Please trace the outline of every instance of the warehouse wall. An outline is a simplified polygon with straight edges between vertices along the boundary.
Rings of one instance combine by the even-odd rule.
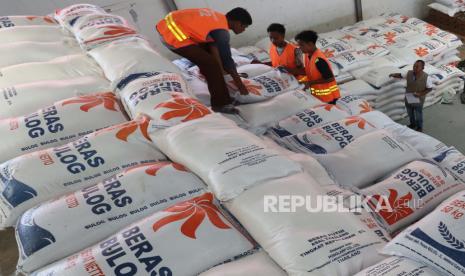
[[[285,0],[279,1],[269,0],[175,0],[178,8],[203,7],[209,7],[224,12],[234,7],[241,6],[247,8],[253,16],[254,24],[242,34],[234,37],[232,46],[240,46],[252,43],[266,35],[266,28],[270,22],[284,23],[289,31],[287,36],[292,37],[300,30],[311,28],[321,32],[335,29],[342,26],[355,23],[355,7],[354,0]],[[168,6],[164,0],[30,0],[1,0],[0,5],[1,15],[26,14],[46,14],[68,5],[85,2],[99,5],[108,9],[113,13],[123,16],[132,22],[138,29],[142,33],[152,40],[159,50],[170,57],[174,56],[162,46],[154,29],[154,24],[168,12]],[[362,0],[364,18],[367,19],[386,11],[397,11],[409,16],[424,17],[429,9],[425,6],[433,0]]]

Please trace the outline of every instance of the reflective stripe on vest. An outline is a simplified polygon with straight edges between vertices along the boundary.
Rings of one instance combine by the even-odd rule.
[[[172,17],[172,13],[169,13],[165,18],[166,23],[168,28],[178,41],[183,41],[187,39],[188,38],[176,24],[173,19]]]
[[[320,96],[328,95],[334,92],[339,90],[338,86],[337,85],[333,85],[328,88],[324,89],[318,89],[314,87],[311,87],[311,93],[315,95]]]

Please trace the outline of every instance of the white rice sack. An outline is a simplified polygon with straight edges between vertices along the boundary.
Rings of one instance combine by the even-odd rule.
[[[463,183],[465,183],[465,157],[463,154],[453,147],[452,147],[445,150],[432,159],[437,162],[439,166],[447,171]]]
[[[448,197],[461,190],[465,189],[465,185],[457,180],[451,175],[437,165],[432,161],[425,159],[424,160],[414,161],[400,168],[390,176],[374,185],[359,191],[362,195],[369,197],[368,204],[375,212],[378,221],[383,225],[385,229],[391,233],[400,230],[421,218],[430,212],[440,203]],[[377,208],[385,206],[384,208],[376,210]]]
[[[24,116],[0,120],[0,132],[4,138],[0,147],[0,163],[21,155],[46,148],[60,146],[77,139],[94,131],[110,126],[125,122],[127,120],[121,105],[112,92],[106,93],[80,96],[63,100]]]
[[[0,38],[4,44],[24,41],[43,42],[54,42],[59,41],[65,38],[70,38],[69,34],[60,27],[58,26],[19,26],[14,28],[10,28],[0,29]]]
[[[183,74],[183,76],[188,85],[190,89],[191,94],[196,97],[199,101],[203,103],[204,105],[209,106],[211,105],[211,96],[206,82],[194,76]]]
[[[341,72],[346,72],[366,66],[372,63],[372,58],[385,55],[389,53],[387,49],[379,45],[372,45],[371,47],[365,50],[357,51],[353,51],[344,53],[331,59],[332,62],[337,65],[337,66]]]
[[[421,33],[426,35],[432,38],[439,40],[450,48],[456,48],[462,45],[461,39],[456,36],[456,35],[446,31],[442,30],[439,28],[420,19],[415,18],[411,18],[405,23],[417,29]]]
[[[348,44],[342,41],[338,41],[333,43],[325,47],[321,48],[321,50],[326,57],[328,58],[332,58],[339,55],[343,53],[349,52],[350,51],[354,49]]]
[[[382,249],[383,253],[393,255],[400,255],[427,265],[431,267],[442,275],[454,276],[465,274],[465,258],[463,249],[465,245],[463,241],[465,238],[465,233],[463,230],[465,226],[465,218],[463,215],[465,211],[465,190],[458,193],[446,200],[432,212],[424,218],[399,234],[389,243]]]
[[[287,276],[287,274],[269,257],[267,253],[263,251],[258,252],[246,257],[244,257],[238,260],[214,267],[205,272],[198,275],[200,276],[254,276],[258,275],[277,276]]]
[[[41,202],[91,185],[126,168],[144,163],[164,160],[165,156],[157,150],[147,135],[148,118],[142,117],[137,120],[132,121],[98,131],[63,146],[42,150],[18,157],[1,164],[0,185],[2,192],[0,196],[0,226],[5,227],[14,225],[19,216],[25,211]]]
[[[169,93],[170,98],[165,100],[154,106],[153,111],[147,112],[151,118],[150,128],[153,130],[158,129],[164,129],[170,127],[193,120],[199,119],[212,113],[211,110],[196,99],[181,93]]]
[[[359,117],[363,118],[368,121],[377,128],[382,129],[394,124],[397,124],[385,114],[379,111],[375,110],[365,113],[359,115]]]
[[[51,104],[57,101],[77,96],[94,93],[105,92],[109,92],[109,83],[104,77],[90,76],[82,77],[64,80],[57,80],[33,82],[26,84],[21,84],[4,88],[0,88],[0,93],[3,97],[0,97],[0,118],[4,118],[15,117],[31,113],[38,109]]]
[[[43,62],[51,60],[58,57],[82,53],[82,51],[73,39],[64,39],[57,42],[33,42],[27,41],[11,43],[0,45],[0,68],[23,63],[34,62]]]
[[[105,275],[179,275],[184,276],[195,275],[213,266],[243,254],[248,254],[254,246],[221,213],[214,201],[212,193],[206,193],[198,197],[177,204],[155,213],[143,219],[124,228],[117,233],[86,249],[74,255],[36,271],[34,275],[55,275],[86,276],[90,274]],[[73,265],[69,265],[71,260]]]
[[[348,95],[350,96],[344,96],[338,99],[336,103],[337,106],[351,115],[358,115],[364,113],[369,112],[373,110],[369,103],[364,99],[360,97],[356,96]]]
[[[249,92],[247,95],[241,95],[237,89],[237,88],[233,79],[226,82],[231,92],[235,94],[231,95],[240,103],[249,103],[260,102],[288,91],[297,89],[300,85],[297,79],[291,74],[275,69],[273,70],[258,76],[248,79],[242,78],[242,82]]]
[[[407,64],[413,64],[416,60],[421,59],[428,62],[433,60],[434,56],[439,54],[447,49],[447,45],[440,41],[436,39],[431,39],[421,43],[406,47],[402,48],[394,49],[391,50],[391,54],[399,58],[404,60]]]
[[[51,17],[47,16],[27,15],[17,15],[15,16],[1,16],[0,19],[0,28],[8,28],[20,26],[39,26],[43,25],[50,26],[55,26],[59,23],[56,20]]]
[[[245,46],[237,49],[240,53],[248,57],[248,58],[262,62],[271,62],[271,60],[269,54],[267,50],[264,50],[256,46]]]
[[[370,35],[371,38],[375,40],[379,43],[383,45],[387,45],[390,46],[396,44],[402,44],[406,43],[405,39],[409,39],[409,36],[416,34],[416,31],[411,28],[406,26],[399,25],[380,30],[380,31]]]
[[[376,89],[370,85],[366,82],[360,79],[358,79],[338,85],[342,93],[343,90],[345,94],[348,95],[360,96],[367,95],[371,95],[376,93]]]
[[[409,145],[395,139],[384,130],[375,131],[358,138],[342,150],[338,152],[330,154],[318,156],[320,162],[336,180],[341,185],[348,188],[356,187],[360,188],[370,184],[394,170],[405,164],[421,157],[416,150]]]
[[[285,118],[293,115],[307,108],[309,108],[323,104],[322,102],[305,91],[299,90],[295,90],[284,93],[266,101],[258,103],[237,106],[240,115],[249,125],[251,127],[267,126],[275,123]]]
[[[73,24],[75,23],[76,19],[84,15],[94,13],[105,13],[104,9],[98,6],[89,4],[77,4],[71,5],[66,7],[62,9],[57,9],[54,15],[55,19],[63,26],[70,29]]]
[[[114,15],[96,14],[91,14],[77,19],[77,28],[73,28],[75,36],[83,49],[90,50],[114,41],[134,37],[141,37],[141,36],[136,29],[128,24],[126,20],[122,17]]]
[[[389,66],[385,67],[380,67],[374,68],[362,76],[361,79],[366,81],[368,83],[378,88],[379,88],[388,84],[389,83],[394,81],[393,79],[389,77],[390,74],[399,72],[399,68],[392,66]]]
[[[314,156],[324,154],[332,153],[340,150],[349,144],[356,138],[376,130],[376,127],[367,120],[358,116],[352,116],[341,120],[332,122],[331,122],[295,135],[289,136],[282,138],[281,143],[290,149],[296,152],[306,153]]]
[[[270,256],[290,275],[306,275],[325,276],[330,275],[349,276],[379,261],[384,258],[376,252],[384,244],[383,240],[371,230],[353,214],[335,212],[307,211],[305,207],[301,205],[291,211],[289,195],[308,197],[314,205],[317,196],[325,193],[311,176],[301,173],[282,178],[274,179],[262,185],[256,186],[234,199],[225,203],[226,207],[241,223]],[[278,205],[278,197],[284,199],[282,205]],[[280,208],[284,212],[277,212]]]
[[[412,275],[421,276],[441,276],[430,267],[421,263],[402,257],[390,257],[372,266],[367,268],[353,276],[392,276],[407,275],[414,276]]]
[[[452,66],[456,66],[461,60],[459,56],[457,56],[453,55],[455,56],[445,57],[443,58],[434,64],[437,66],[448,65]]]
[[[273,140],[265,136],[262,137],[264,144],[271,148],[276,149],[279,153],[300,164],[304,172],[305,172],[311,176],[322,186],[335,185],[334,181],[328,174],[325,168],[314,158],[309,155],[299,153],[295,153],[284,148],[279,145]]]
[[[463,6],[463,2],[460,0],[436,0],[436,2],[441,3],[444,5],[452,7],[459,7]]]
[[[403,101],[401,102],[394,102],[385,106],[381,106],[377,109],[380,111],[384,113],[386,113],[394,110],[405,109],[405,102]]]
[[[177,66],[177,67],[183,71],[187,71],[190,68],[196,66],[196,65],[189,60],[185,58],[180,58],[172,61],[173,64]]]
[[[276,151],[265,146],[261,139],[247,131],[240,128],[233,122],[218,114],[211,114],[202,118],[181,124],[162,130],[151,130],[150,135],[157,146],[172,160],[186,166],[205,181],[218,199],[224,201],[235,197],[245,190],[270,179],[284,176],[301,171],[300,165],[280,155]]]
[[[422,156],[428,158],[436,156],[445,150],[447,147],[444,143],[426,134],[415,131],[405,126],[395,124],[386,128],[389,132],[393,134],[395,138],[399,140],[407,143],[414,147]]]
[[[0,87],[5,87],[45,80],[61,80],[81,77],[84,76],[103,76],[102,72],[99,66],[91,58],[84,54],[75,54],[56,58],[47,62],[36,62],[20,64],[2,68],[0,70]]]
[[[130,38],[132,39],[119,40],[94,49],[88,52],[101,67],[106,77],[111,81],[114,86],[118,85],[119,81],[132,74],[161,71],[177,73],[181,73],[182,72],[167,59],[154,50],[146,40],[138,38]]]
[[[130,75],[120,81],[117,87],[117,92],[122,99],[127,111],[131,118],[135,118],[139,114],[144,113],[151,116],[156,106],[162,102],[171,98],[172,93],[188,93],[188,85],[182,75],[176,73],[162,72],[142,72],[144,73],[132,74]]]
[[[245,78],[253,78],[258,76],[269,72],[273,70],[273,67],[263,64],[247,64],[236,68],[238,73],[241,74],[245,74],[248,76]]]
[[[280,121],[273,126],[268,129],[268,134],[275,139],[278,139],[288,136],[294,135],[303,132],[312,128],[320,126],[329,122],[340,120],[346,117],[350,116],[347,112],[343,110],[336,105],[328,104],[324,104],[322,105],[318,105],[312,108],[304,109],[303,111],[299,112],[294,115]]]
[[[465,73],[457,68],[457,67],[449,65],[442,65],[438,67],[437,67],[440,71],[440,72],[434,75],[432,75],[438,79],[438,84],[441,84],[453,78],[458,77],[464,77]]]
[[[20,253],[18,269],[24,272],[29,273],[61,258],[68,256],[100,241],[114,233],[116,229],[121,229],[155,212],[160,211],[177,203],[202,194],[205,187],[202,181],[181,165],[169,162],[157,162],[144,164],[128,169],[121,173],[110,177],[100,183],[47,202],[29,210],[23,214],[16,227],[16,236]],[[86,237],[86,239],[78,239],[74,237]]]
[[[374,107],[377,109],[381,109],[385,106],[394,104],[396,102],[404,102],[405,96],[405,95],[403,92],[402,94],[394,95],[389,95],[389,97],[384,97],[380,99],[376,99]]]

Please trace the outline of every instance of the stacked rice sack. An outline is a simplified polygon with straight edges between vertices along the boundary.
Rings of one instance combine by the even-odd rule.
[[[427,6],[430,7],[430,8],[445,14],[451,17],[453,17],[458,13],[465,11],[465,4],[463,1],[459,0],[437,0]]]

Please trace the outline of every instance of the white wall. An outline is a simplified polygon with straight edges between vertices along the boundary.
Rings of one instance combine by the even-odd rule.
[[[404,15],[412,17],[422,18],[426,17],[429,9],[427,5],[433,2],[433,0],[362,0],[363,13],[364,19],[367,19],[378,15],[384,12],[398,12]]]

